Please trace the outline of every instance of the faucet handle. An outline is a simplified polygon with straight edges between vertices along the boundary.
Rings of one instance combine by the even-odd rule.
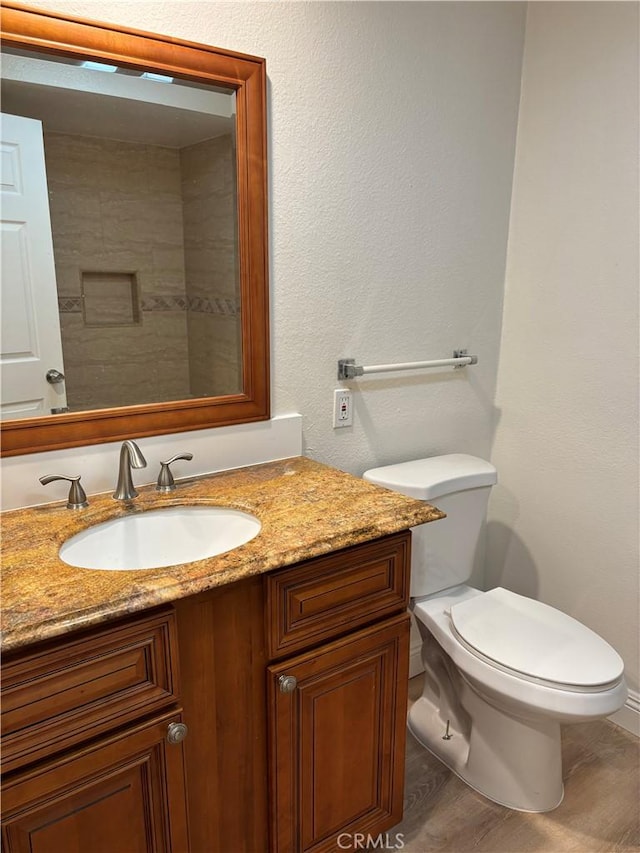
[[[46,485],[53,481],[62,480],[70,482],[70,487],[67,505],[67,509],[79,509],[89,506],[86,494],[80,482],[81,476],[77,475],[70,476],[68,475],[47,475],[39,478],[42,485]]]
[[[169,466],[174,462],[178,460],[185,460],[189,461],[194,458],[192,453],[186,452],[177,454],[165,462],[160,462],[161,467],[157,481],[156,490],[163,492],[169,492],[176,488],[173,476]]]

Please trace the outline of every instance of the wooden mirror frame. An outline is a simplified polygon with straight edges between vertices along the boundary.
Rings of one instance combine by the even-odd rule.
[[[231,395],[77,412],[7,421],[2,424],[2,455],[8,456],[155,435],[269,419],[270,412],[268,294],[266,135],[266,72],[264,59],[114,25],[69,17],[5,0],[1,12],[2,45],[81,59],[95,59],[233,89],[236,94],[237,118],[237,189],[242,347],[242,392]]]

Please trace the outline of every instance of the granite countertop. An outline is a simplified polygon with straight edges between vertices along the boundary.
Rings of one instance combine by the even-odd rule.
[[[444,517],[443,513],[428,504],[403,496],[301,456],[179,482],[175,491],[164,494],[149,486],[141,488],[138,497],[130,501],[114,501],[110,493],[90,496],[88,509],[66,510],[66,501],[7,512],[2,515],[2,650],[7,651],[130,614],[197,593]],[[57,555],[62,543],[78,532],[103,521],[144,510],[184,504],[227,506],[254,514],[263,523],[260,533],[252,541],[230,552],[203,560],[159,569],[127,571],[90,570],[68,566]]]

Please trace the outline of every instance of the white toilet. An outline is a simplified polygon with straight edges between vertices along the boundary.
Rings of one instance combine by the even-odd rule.
[[[490,463],[469,455],[451,454],[372,469],[363,478],[417,499],[429,500],[446,513],[448,518],[413,528],[411,604],[423,640],[422,655],[425,668],[424,694],[411,708],[408,725],[414,737],[473,788],[496,803],[518,810],[538,812],[554,809],[563,799],[560,724],[603,718],[621,708],[627,696],[622,659],[606,641],[576,620],[547,605],[500,588],[482,592],[465,584],[472,572],[491,486],[497,482],[496,470]]]

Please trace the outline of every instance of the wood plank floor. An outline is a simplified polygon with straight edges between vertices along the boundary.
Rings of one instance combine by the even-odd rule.
[[[563,728],[563,762],[565,793],[563,802],[556,810],[543,814],[530,814],[513,811],[490,802],[471,789],[408,735],[404,821],[389,832],[388,847],[399,846],[394,834],[402,833],[403,853],[429,853],[433,851],[450,851],[454,853],[565,853],[613,853],[617,851],[640,851],[640,752],[638,738],[606,720],[590,723],[576,724]],[[420,695],[422,675],[410,682],[410,702]]]

